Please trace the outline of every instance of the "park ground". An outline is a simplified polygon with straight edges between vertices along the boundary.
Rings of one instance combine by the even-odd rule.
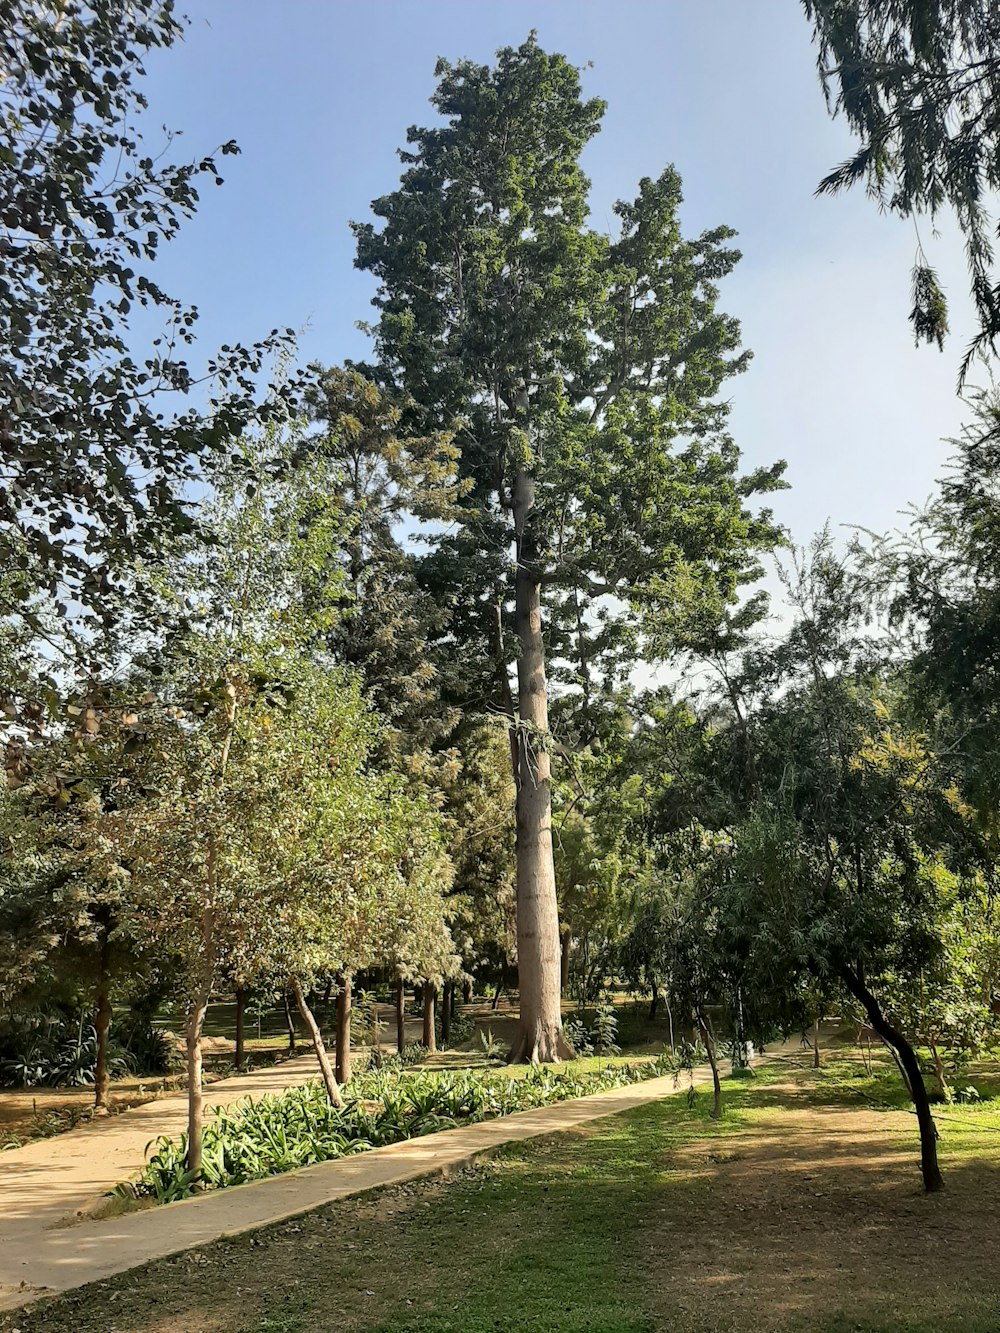
[[[168,1259],[0,1318],[2,1333],[258,1333],[505,1333],[515,1330],[651,1333],[655,1330],[818,1330],[822,1333],[896,1331],[985,1333],[1000,1328],[1000,1265],[995,1237],[1000,1204],[1000,1117],[996,1078],[981,1069],[970,1077],[988,1099],[978,1105],[938,1108],[946,1191],[929,1197],[919,1190],[914,1122],[896,1088],[894,1070],[877,1061],[872,1076],[845,1050],[815,1072],[806,1053],[772,1060],[751,1080],[727,1083],[723,1121],[710,1121],[708,1094],[674,1097],[546,1139],[509,1148],[457,1176],[411,1184],[340,1202],[288,1223]]]

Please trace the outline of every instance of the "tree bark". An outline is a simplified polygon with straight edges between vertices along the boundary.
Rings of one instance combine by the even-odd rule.
[[[297,1048],[297,1034],[292,1010],[289,1001],[289,997],[287,991],[283,995],[283,1001],[287,1032],[288,1036],[288,1054],[295,1055]]]
[[[423,1019],[422,1044],[429,1053],[436,1053],[435,1016],[435,1006],[436,988],[431,982],[426,981],[423,988]]]
[[[453,982],[448,982],[444,986],[442,998],[441,1013],[441,1022],[442,1042],[446,1045],[450,1042],[451,1024],[454,1011],[454,995],[455,987]]]
[[[398,982],[396,993],[397,1048],[397,1052],[401,1054],[406,1044],[405,1031],[405,986],[401,977]]]
[[[721,1087],[714,1039],[709,1025],[699,1005],[695,1010],[695,1015],[698,1028],[705,1046],[713,1078],[713,1108],[711,1113],[712,1117],[717,1119],[721,1117]]]
[[[340,985],[336,1001],[336,1078],[341,1088],[351,1080],[351,1020],[352,998],[352,979],[350,973],[344,973],[340,979]]]
[[[551,829],[551,800],[547,691],[539,577],[533,566],[536,554],[529,516],[534,504],[534,482],[530,475],[522,471],[514,477],[512,498],[518,560],[515,581],[515,629],[518,640],[518,758],[516,776],[517,927],[519,1003],[519,1026],[508,1060],[522,1063],[555,1062],[574,1053],[561,1032],[561,949]]]
[[[344,1103],[334,1072],[331,1066],[320,1028],[308,1004],[298,978],[292,976],[290,983],[298,1009],[310,1035],[329,1100],[336,1107],[342,1107]]]
[[[243,1068],[245,1056],[245,1025],[246,991],[241,987],[235,991],[235,1039],[234,1064],[237,1069]]]
[[[98,972],[95,991],[95,1027],[97,1042],[95,1069],[94,1099],[95,1113],[106,1114],[109,1109],[110,1077],[108,1054],[112,1008],[110,992],[110,967],[111,961],[110,922],[105,918],[101,923],[100,947],[98,962]]]
[[[839,972],[848,990],[864,1007],[870,1025],[896,1056],[915,1107],[920,1136],[921,1154],[921,1172],[925,1190],[929,1192],[940,1190],[944,1186],[937,1155],[937,1134],[924,1081],[915,1052],[906,1037],[886,1019],[876,998],[866,987],[857,972],[845,965]]]
[[[186,1164],[187,1170],[200,1177],[202,1161],[203,1113],[203,1062],[200,1042],[211,993],[205,988],[201,988],[191,998],[186,1027],[186,1055],[188,1115],[187,1138],[188,1142]]]

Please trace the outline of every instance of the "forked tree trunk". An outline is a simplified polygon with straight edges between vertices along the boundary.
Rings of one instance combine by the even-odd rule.
[[[101,930],[97,980],[95,991],[95,1027],[97,1042],[95,1067],[94,1098],[95,1112],[105,1114],[109,1109],[110,1077],[108,1054],[112,1009],[110,993],[110,960],[111,951],[109,923],[106,919],[102,923]]]
[[[709,1024],[700,1006],[695,1009],[696,1022],[708,1057],[713,1079],[713,1108],[711,1113],[712,1117],[717,1119],[721,1117],[721,1087],[714,1038]]]
[[[396,993],[397,1048],[397,1052],[401,1054],[406,1044],[405,1029],[405,986],[401,977],[398,982]]]
[[[915,1052],[906,1037],[885,1018],[877,999],[867,988],[855,970],[845,966],[840,969],[840,975],[848,990],[864,1007],[870,1025],[893,1053],[897,1060],[914,1104],[919,1128],[921,1151],[921,1172],[925,1190],[929,1192],[941,1190],[943,1183],[937,1156],[937,1134],[924,1081]]]
[[[336,1080],[342,1087],[350,1081],[351,1073],[351,1051],[350,1047],[351,1037],[352,981],[350,973],[344,973],[340,979],[340,986],[336,1001]]]
[[[436,1053],[435,1016],[435,1007],[436,987],[429,981],[424,983],[423,992],[423,1019],[422,1044],[429,1053]]]
[[[238,988],[235,993],[235,1041],[234,1064],[237,1069],[242,1068],[245,1057],[245,1023],[246,993],[243,988]]]
[[[332,1105],[342,1107],[344,1103],[325,1045],[320,1028],[308,1004],[298,978],[294,977],[289,980],[299,1012],[309,1032],[328,1096]]]
[[[542,629],[540,584],[533,566],[537,554],[528,519],[534,504],[533,478],[523,472],[514,477],[513,504],[518,560],[515,584],[515,629],[518,640],[518,708],[516,792],[517,928],[519,1005],[519,1028],[508,1058],[510,1062],[555,1062],[574,1053],[561,1032],[561,950],[552,842],[549,738],[544,646]]]

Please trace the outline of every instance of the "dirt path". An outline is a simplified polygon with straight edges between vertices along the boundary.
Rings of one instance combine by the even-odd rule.
[[[178,1135],[186,1128],[186,1095],[180,1092],[55,1136],[0,1153],[0,1299],[22,1282],[21,1268],[54,1229],[69,1226],[113,1185],[135,1174],[144,1165],[146,1145],[161,1135]],[[315,1058],[311,1053],[258,1071],[218,1081],[206,1090],[207,1107],[226,1106],[245,1098],[277,1093],[305,1082],[319,1074]]]

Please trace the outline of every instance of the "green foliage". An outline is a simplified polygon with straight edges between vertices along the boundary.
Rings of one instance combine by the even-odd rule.
[[[241,1104],[229,1111],[218,1110],[205,1131],[201,1182],[187,1170],[187,1140],[161,1138],[139,1180],[115,1188],[120,1197],[151,1197],[162,1203],[189,1196],[198,1182],[209,1188],[222,1188],[445,1129],[537,1107],[636,1082],[664,1071],[655,1064],[625,1064],[582,1075],[535,1067],[523,1079],[499,1074],[417,1072],[403,1075],[385,1067],[360,1074],[353,1082],[345,1108],[333,1108],[319,1082],[275,1096]]]
[[[931,0],[918,4],[900,4],[893,0],[861,0],[857,4],[831,0],[802,0],[818,49],[819,70],[830,111],[843,115],[859,142],[855,153],[821,181],[819,192],[833,193],[861,182],[881,208],[905,217],[936,216],[947,207],[956,218],[965,238],[972,292],[981,328],[962,362],[963,379],[975,353],[994,347],[1000,328],[1000,290],[996,281],[990,199],[1000,185],[1000,129],[994,111],[1000,64],[1000,17],[992,0]],[[914,268],[911,322],[917,339],[942,345],[948,330],[947,302],[939,281],[921,250]]]

